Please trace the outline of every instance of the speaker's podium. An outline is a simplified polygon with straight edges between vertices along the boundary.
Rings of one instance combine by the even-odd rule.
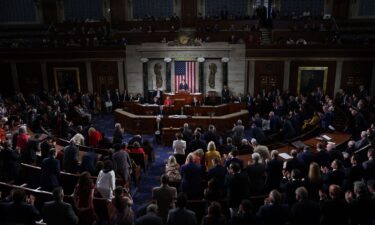
[[[167,99],[166,98],[168,95],[174,102],[174,106],[177,107],[181,107],[185,105],[191,105],[193,101],[194,96],[198,101],[203,102],[203,97],[202,93],[193,93],[181,91],[174,93],[163,93],[163,99]]]

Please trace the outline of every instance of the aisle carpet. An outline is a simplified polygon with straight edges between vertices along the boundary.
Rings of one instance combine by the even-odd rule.
[[[134,206],[134,210],[137,211],[141,207],[151,201],[152,197],[151,191],[153,187],[160,185],[160,177],[164,170],[164,166],[168,158],[173,152],[171,147],[167,147],[161,146],[156,144],[154,140],[153,135],[142,135],[142,138],[148,140],[152,143],[155,153],[155,162],[151,166],[147,172],[142,172],[140,183],[138,187],[131,186],[131,193],[133,194]],[[113,115],[108,113],[98,115],[93,118],[93,123],[95,127],[105,134],[106,137],[111,138],[113,133],[115,121]],[[124,133],[124,141],[127,142],[131,139],[132,135],[128,133]]]
[[[152,197],[151,192],[152,188],[160,185],[160,176],[164,171],[164,167],[166,162],[168,158],[173,152],[172,148],[168,146],[166,147],[158,145],[155,142],[153,135],[142,135],[142,138],[148,140],[152,143],[155,153],[155,161],[147,172],[142,172],[140,183],[138,187],[131,186],[131,192],[133,196],[134,204],[134,210],[137,211],[140,207],[144,206],[151,201]],[[115,121],[113,115],[110,113],[103,113],[93,117],[93,123],[95,127],[105,134],[106,137],[111,138],[113,133]],[[124,133],[124,141],[127,142],[131,139],[132,135],[128,133]],[[251,138],[250,133],[247,128],[245,131],[245,136],[249,141]]]

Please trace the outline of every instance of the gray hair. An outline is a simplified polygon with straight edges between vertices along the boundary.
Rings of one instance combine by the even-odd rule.
[[[147,206],[147,213],[155,213],[156,214],[158,210],[158,206],[155,204],[151,204]]]
[[[298,188],[297,188],[295,192],[298,199],[303,200],[309,199],[308,198],[308,192],[306,188],[302,186]]]

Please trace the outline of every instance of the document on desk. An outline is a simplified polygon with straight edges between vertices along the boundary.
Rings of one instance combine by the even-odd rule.
[[[325,134],[321,135],[321,137],[327,141],[329,141],[333,139],[327,135],[323,135]]]
[[[285,160],[288,160],[294,158],[291,156],[287,153],[280,153],[279,156]]]

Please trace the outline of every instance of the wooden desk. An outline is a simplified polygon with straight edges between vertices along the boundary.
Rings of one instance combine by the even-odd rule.
[[[168,96],[176,103],[174,103],[177,107],[177,103],[175,102],[179,102],[178,104],[178,108],[179,107],[186,105],[191,105],[193,101],[193,98],[196,97],[199,102],[203,102],[203,94],[201,93],[196,93],[182,92],[178,92],[176,93],[163,93],[163,99],[164,99]]]
[[[241,119],[245,125],[248,124],[249,118],[247,110],[241,110],[241,111],[221,116],[191,116],[179,117],[169,116],[165,116],[161,119],[164,128],[177,128],[182,127],[185,122],[189,123],[190,127],[194,129],[199,126],[205,129],[211,124],[214,124],[219,132],[225,132],[232,129],[234,124],[237,120]],[[121,123],[125,130],[126,131],[133,134],[153,134],[156,121],[156,116],[146,115],[138,115],[125,111],[121,109],[116,109],[114,114],[115,116],[115,121]],[[166,140],[165,143],[171,143],[170,140]]]
[[[246,109],[245,103],[228,103],[230,104],[225,104],[214,106],[205,105],[201,106],[180,105],[180,106],[174,105],[167,107],[163,107],[164,115],[166,116],[170,115],[181,114],[181,107],[184,115],[197,116],[222,116],[240,111]],[[160,110],[160,106],[156,105],[148,104],[142,104],[131,102],[126,102],[124,105],[123,110],[131,113],[137,115],[155,115],[159,114]]]

